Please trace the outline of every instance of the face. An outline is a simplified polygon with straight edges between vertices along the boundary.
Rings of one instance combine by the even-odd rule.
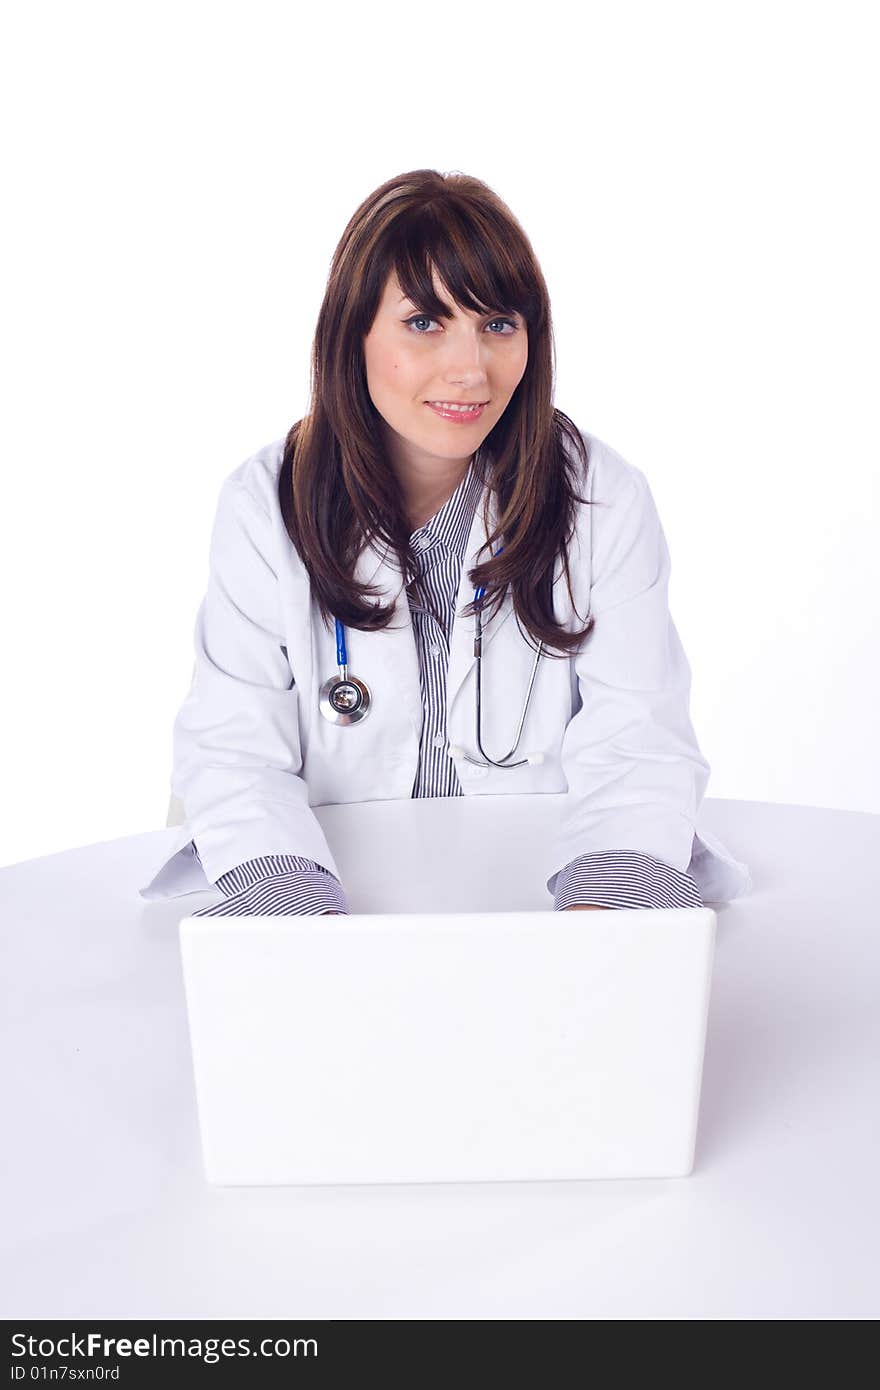
[[[438,321],[419,313],[419,306],[405,298],[394,274],[389,277],[374,321],[364,343],[367,383],[374,406],[383,418],[386,443],[395,467],[423,478],[446,476],[464,467],[505,410],[526,368],[528,349],[526,324],[522,316],[483,315],[460,308],[433,272],[434,291],[454,312],[453,319]],[[429,403],[485,403],[477,414],[456,414],[449,419]]]

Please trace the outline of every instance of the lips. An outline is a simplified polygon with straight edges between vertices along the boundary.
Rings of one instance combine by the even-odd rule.
[[[472,422],[480,418],[488,402],[480,403],[475,409],[459,410],[448,410],[432,402],[428,401],[424,403],[437,415],[442,419],[463,424]]]

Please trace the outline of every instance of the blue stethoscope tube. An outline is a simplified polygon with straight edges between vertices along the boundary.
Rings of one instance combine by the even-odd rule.
[[[338,619],[335,621],[336,633],[337,661],[341,674],[347,667],[347,653],[345,641],[345,629],[342,623]]]

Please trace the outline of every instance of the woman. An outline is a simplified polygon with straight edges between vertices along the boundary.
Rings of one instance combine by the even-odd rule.
[[[257,913],[345,913],[348,907],[335,863],[312,806],[388,798],[565,792],[570,796],[557,839],[559,868],[546,883],[556,909],[697,906],[749,890],[748,871],[694,824],[710,773],[688,718],[690,670],[667,608],[669,554],[649,486],[643,474],[553,406],[553,350],[549,297],[530,243],[506,205],[476,178],[421,169],[390,180],[365,199],[349,221],[333,259],[313,345],[311,409],[286,435],[241,464],[221,488],[212,540],[209,588],[197,617],[195,681],[175,720],[173,787],[187,818],[172,852],[140,892],[149,899],[218,885],[225,898],[194,916]],[[476,621],[482,622],[483,663],[473,659]],[[483,724],[474,720],[478,678]]]

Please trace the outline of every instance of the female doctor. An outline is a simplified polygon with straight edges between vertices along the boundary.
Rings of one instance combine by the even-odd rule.
[[[195,623],[195,678],[174,723],[172,789],[186,816],[176,841],[139,893],[150,900],[217,885],[224,899],[194,915],[344,913],[349,909],[334,859],[312,806],[393,798],[568,792],[549,890],[555,909],[698,906],[749,891],[749,871],[695,823],[709,775],[689,718],[690,669],[668,609],[669,552],[648,483],[641,472],[554,407],[551,314],[546,284],[528,239],[509,209],[477,178],[420,169],[388,180],[357,207],[334,253],[313,343],[310,409],[283,438],[261,449],[225,478],[211,537],[209,584]]]

